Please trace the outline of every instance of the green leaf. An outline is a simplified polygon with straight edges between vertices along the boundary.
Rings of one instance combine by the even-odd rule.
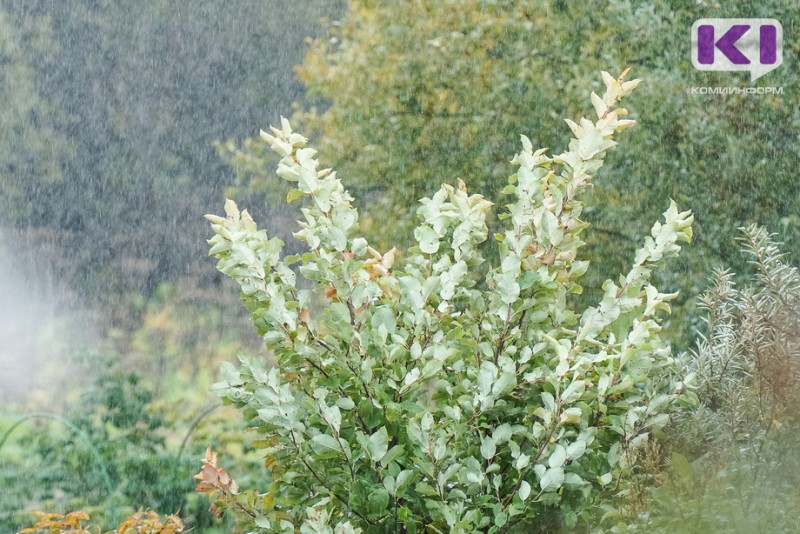
[[[531,457],[526,454],[520,454],[518,458],[514,462],[514,467],[517,471],[521,471],[527,467],[531,461]]]
[[[339,228],[334,226],[329,226],[327,229],[331,245],[333,249],[340,252],[346,249],[347,240],[345,232]]]
[[[341,454],[342,451],[337,441],[334,437],[327,434],[316,434],[311,440],[312,450],[321,457],[330,457],[332,454],[337,453]]]
[[[600,519],[600,524],[603,524],[609,521],[617,520],[621,517],[621,513],[615,509],[611,509],[604,514]]]
[[[396,482],[396,492],[399,493],[406,487],[413,482],[416,477],[415,471],[409,470],[403,470],[397,475]]]
[[[563,239],[564,235],[564,231],[561,227],[555,214],[549,211],[544,211],[542,218],[542,229],[549,242],[550,243],[555,246],[559,245]]]
[[[383,415],[375,406],[369,398],[364,398],[359,402],[358,409],[360,416],[370,428],[376,428],[383,420]]]
[[[429,254],[436,253],[439,248],[439,238],[434,229],[426,225],[417,228],[414,233],[415,237],[419,243],[420,250],[424,253]]]
[[[400,457],[404,451],[403,445],[395,445],[390,449],[383,455],[380,461],[381,465],[385,468],[391,462],[396,459]]]
[[[483,440],[480,448],[481,454],[485,459],[489,460],[493,458],[496,452],[496,444],[494,440],[490,437],[486,436]]]
[[[353,483],[350,488],[348,500],[348,506],[354,509],[359,509],[365,505],[367,500],[367,494],[368,494],[365,481],[359,478],[357,478]]]
[[[433,377],[442,369],[442,362],[438,360],[429,360],[424,366],[422,370],[422,379],[428,379]]]
[[[644,428],[654,427],[655,429],[659,429],[665,426],[669,421],[669,417],[670,417],[668,413],[661,413],[647,418],[644,423]]]
[[[353,226],[357,218],[355,209],[348,206],[337,205],[333,209],[331,218],[334,225],[343,231],[346,232]]]
[[[494,383],[492,387],[492,396],[498,397],[512,391],[516,385],[516,374],[512,372],[503,372]]]
[[[577,150],[578,154],[581,159],[586,160],[593,158],[599,153],[608,150],[617,144],[613,141],[608,139],[604,139],[600,132],[594,126],[590,126],[585,130],[583,135],[579,138]]]
[[[507,423],[503,423],[494,430],[492,434],[492,437],[495,442],[499,444],[504,442],[508,440],[512,435],[512,430],[511,426]]]
[[[545,391],[541,393],[541,397],[545,408],[549,411],[554,412],[556,407],[555,402],[555,398],[550,392]]]
[[[377,488],[370,493],[368,499],[368,509],[370,514],[375,516],[383,514],[387,510],[389,503],[389,494],[385,488]]]
[[[242,385],[243,383],[239,370],[230,363],[223,361],[220,366],[221,371],[227,383],[231,386],[235,386]]]
[[[565,475],[564,485],[569,485],[578,486],[583,485],[586,483],[582,477],[575,473],[568,472]]]
[[[396,331],[396,318],[394,313],[389,306],[380,306],[374,309],[370,322],[373,329],[377,331],[381,325],[386,329],[387,334],[394,334]]]
[[[557,443],[554,450],[551,454],[548,459],[548,463],[551,468],[559,468],[563,466],[565,462],[567,457],[567,453],[565,447]]]
[[[388,433],[386,427],[384,426],[369,437],[368,446],[368,452],[372,461],[379,462],[388,451]]]
[[[561,395],[562,403],[566,404],[570,404],[578,400],[583,394],[585,390],[585,384],[583,380],[575,380],[571,382]]]
[[[501,299],[504,304],[513,304],[519,298],[520,292],[520,287],[516,280],[515,274],[508,272],[502,274],[495,279],[497,291]]]
[[[336,404],[340,409],[345,410],[349,410],[353,409],[355,405],[352,399],[348,397],[341,397],[336,400]]]
[[[564,471],[561,467],[552,467],[547,469],[540,479],[540,486],[542,491],[549,492],[555,491],[561,487],[564,481],[565,474]]]
[[[237,222],[240,218],[240,212],[236,204],[233,200],[226,198],[224,205],[224,210],[227,216],[231,219]]]
[[[579,438],[568,446],[566,450],[566,454],[570,460],[574,460],[580,458],[584,453],[586,449],[586,442]]]
[[[415,487],[416,491],[422,495],[429,496],[433,497],[438,495],[435,489],[430,485],[424,482],[418,482]]]
[[[334,434],[338,435],[340,429],[341,423],[341,413],[338,407],[334,405],[322,409],[322,414],[326,422],[330,425],[332,429]]]
[[[519,494],[520,498],[523,502],[530,496],[531,492],[531,488],[530,484],[526,481],[521,481],[519,488]]]

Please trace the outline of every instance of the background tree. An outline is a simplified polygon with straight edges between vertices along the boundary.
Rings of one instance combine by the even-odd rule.
[[[299,8],[287,0],[239,2],[233,10],[229,2],[214,0],[200,4],[154,0],[148,2],[21,0],[8,0],[0,17],[0,56],[11,65],[0,76],[3,100],[0,159],[2,192],[0,223],[21,242],[32,239],[34,249],[40,244],[36,237],[50,228],[57,246],[48,260],[56,263],[57,274],[80,292],[106,303],[117,303],[119,295],[151,292],[160,282],[204,269],[204,252],[197,245],[206,235],[201,215],[217,203],[232,174],[215,157],[212,140],[228,136],[243,137],[253,132],[254,124],[272,119],[302,95],[302,85],[291,77],[291,67],[302,58],[304,37],[319,30],[319,21],[325,12],[339,10],[339,3],[314,0]],[[142,224],[147,220],[163,221],[157,225]]]
[[[49,26],[45,20],[28,17],[13,19],[0,8],[0,64],[4,65],[0,73],[0,93],[3,103],[0,109],[0,204],[0,212],[5,220],[27,222],[32,220],[33,208],[31,200],[42,187],[52,187],[63,181],[62,165],[71,152],[66,136],[58,128],[64,125],[64,117],[53,103],[43,98],[34,82],[36,66],[49,68],[52,64],[55,53],[52,47],[52,37]],[[34,54],[38,61],[33,61]]]

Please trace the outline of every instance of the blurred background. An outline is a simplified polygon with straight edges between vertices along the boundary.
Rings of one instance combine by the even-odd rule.
[[[207,501],[191,492],[202,452],[209,443],[239,469],[240,485],[258,481],[260,460],[249,453],[238,416],[219,408],[210,390],[220,362],[262,349],[232,282],[217,274],[204,242],[211,233],[201,215],[221,212],[226,194],[251,211],[260,225],[292,244],[294,212],[283,205],[287,189],[271,173],[276,161],[256,135],[284,115],[320,149],[322,161],[336,168],[356,200],[369,238],[383,249],[409,246],[417,200],[459,177],[498,205],[522,134],[557,153],[565,148],[570,132],[561,119],[590,113],[589,91],[600,90],[600,69],[617,75],[628,66],[644,82],[626,105],[640,124],[620,137],[620,149],[610,155],[587,202],[587,256],[593,263],[582,304],[597,298],[601,281],[624,271],[644,235],[674,197],[680,208],[694,210],[696,241],[657,282],[662,289],[682,292],[666,334],[677,351],[690,351],[701,325],[696,303],[714,266],[731,267],[742,281],[750,269],[736,242],[737,227],[756,222],[779,234],[790,259],[800,253],[800,183],[796,177],[800,115],[797,62],[800,44],[794,37],[800,2],[770,0],[737,2],[608,0],[586,3],[561,1],[424,0],[399,2],[328,0],[0,0],[0,440],[0,487],[0,525],[29,526],[29,510],[65,511],[82,508],[104,522],[142,507],[180,515],[199,532],[228,531],[231,525],[211,518]],[[690,62],[690,27],[701,17],[766,17],[779,19],[784,29],[784,65],[753,84],[746,73],[696,72]],[[782,87],[781,95],[697,95],[689,90],[696,86],[751,87]]]
[[[0,4],[0,431],[0,437],[23,415],[40,412],[60,416],[84,432],[100,456],[62,422],[42,416],[14,427],[0,449],[0,530],[7,533],[31,524],[29,510],[66,511],[82,508],[98,519],[115,513],[118,519],[141,507],[184,516],[188,526],[211,528],[210,504],[192,494],[204,447],[211,443],[225,454],[226,433],[230,433],[229,455],[246,462],[240,418],[221,409],[202,414],[218,403],[210,388],[222,360],[233,360],[240,349],[258,353],[260,346],[233,283],[217,275],[205,241],[211,234],[203,214],[218,211],[237,172],[218,157],[214,140],[250,137],[288,113],[306,92],[292,70],[304,59],[307,38],[323,33],[322,19],[344,15],[343,1],[243,0],[231,1],[2,0]],[[289,236],[287,212],[256,210],[261,222]],[[190,435],[196,417],[203,417]]]

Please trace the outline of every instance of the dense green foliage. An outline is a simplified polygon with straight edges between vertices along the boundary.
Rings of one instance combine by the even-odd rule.
[[[510,168],[504,150],[522,134],[530,135],[538,146],[560,146],[564,139],[558,117],[579,115],[592,74],[603,68],[621,69],[634,65],[638,76],[648,81],[630,111],[646,110],[645,127],[632,134],[625,156],[612,156],[612,166],[601,173],[586,216],[596,230],[589,239],[588,257],[598,266],[588,285],[598,288],[605,275],[620,271],[638,244],[637,237],[662,210],[663,199],[672,198],[698,215],[695,246],[680,260],[678,267],[656,278],[666,286],[681,288],[679,304],[702,291],[702,280],[713,265],[724,263],[741,273],[745,267],[731,238],[733,228],[755,222],[785,233],[787,252],[800,253],[797,237],[800,187],[795,177],[795,151],[800,125],[797,103],[799,42],[785,39],[784,64],[757,83],[784,88],[784,95],[691,95],[686,90],[694,86],[750,86],[746,73],[714,73],[695,71],[690,62],[690,27],[700,17],[775,17],[787,28],[797,26],[800,2],[772,0],[729,3],[704,1],[488,2],[483,0],[400,2],[353,0],[347,16],[313,44],[299,72],[310,92],[326,104],[319,109],[308,107],[295,118],[317,141],[322,157],[341,171],[365,218],[367,235],[384,244],[410,240],[415,202],[442,182],[461,177],[496,202]],[[262,149],[251,141],[229,159],[241,171],[240,182],[255,191],[274,192]],[[687,314],[680,313],[673,334],[685,347],[692,337]],[[383,224],[388,219],[402,224]]]
[[[28,525],[29,505],[34,502],[41,509],[83,509],[105,522],[119,520],[144,505],[161,510],[182,511],[189,524],[208,525],[212,518],[205,512],[203,502],[187,506],[187,495],[191,498],[192,485],[190,476],[199,450],[195,447],[179,461],[166,445],[167,429],[164,408],[153,403],[153,391],[134,374],[111,373],[101,376],[97,383],[85,391],[82,399],[71,414],[70,422],[82,435],[62,431],[51,422],[29,422],[10,435],[3,449],[6,468],[2,472],[3,487],[12,490],[3,494],[0,522],[8,528]],[[15,447],[21,442],[28,442],[24,456],[18,457]]]
[[[500,261],[481,274],[484,260],[477,246],[487,239],[486,217],[492,204],[478,194],[468,195],[465,184],[445,185],[417,210],[416,242],[401,265],[394,265],[395,249],[380,255],[357,233],[358,214],[336,173],[322,168],[303,136],[292,132],[288,122],[261,135],[282,158],[276,174],[294,184],[289,200],[308,198],[296,237],[308,244],[308,253],[281,258],[283,242],[258,229],[250,215],[228,200],[226,218],[208,215],[216,234],[209,242],[220,271],[238,282],[257,329],[279,362],[268,369],[260,358],[241,356],[242,367],[223,366],[225,381],[216,386],[221,396],[239,407],[258,430],[270,470],[270,486],[263,500],[239,490],[209,452],[198,489],[217,492],[223,504],[247,509],[255,525],[271,532],[384,532],[475,532],[542,531],[596,522],[612,493],[627,486],[634,452],[664,425],[687,385],[659,336],[663,315],[676,295],[660,293],[649,281],[653,269],[680,250],[677,242],[690,240],[692,217],[672,204],[636,254],[629,273],[605,282],[600,304],[576,311],[572,296],[582,292],[580,280],[589,265],[580,258],[584,191],[614,145],[613,134],[634,124],[616,104],[639,84],[603,74],[604,96],[591,95],[597,120],[567,121],[574,135],[567,151],[549,158],[523,135],[523,150],[512,160],[519,168],[503,191],[511,198],[501,216]],[[310,283],[297,283],[297,272]]]

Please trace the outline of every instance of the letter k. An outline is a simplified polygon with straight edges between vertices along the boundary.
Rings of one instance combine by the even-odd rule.
[[[750,64],[750,60],[736,47],[736,42],[750,29],[750,25],[734,25],[718,40],[714,42],[714,27],[710,25],[702,25],[698,27],[698,63],[703,64],[714,64],[714,52],[715,48],[719,49],[734,65],[745,65]]]

